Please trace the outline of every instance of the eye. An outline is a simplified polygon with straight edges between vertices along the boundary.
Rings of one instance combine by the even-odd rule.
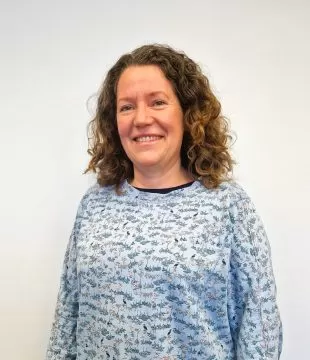
[[[167,104],[164,100],[156,99],[158,100],[154,100],[152,104],[152,105],[156,107],[160,107],[165,105]]]
[[[123,105],[119,108],[119,112],[124,112],[129,111],[133,109],[133,105],[129,104],[125,104],[127,105]]]

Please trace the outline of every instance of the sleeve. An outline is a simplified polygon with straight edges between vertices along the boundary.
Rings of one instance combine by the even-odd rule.
[[[76,261],[76,244],[77,238],[81,224],[81,222],[85,200],[85,195],[79,206],[74,225],[67,247],[65,254],[60,282],[60,286],[58,294],[54,319],[46,355],[46,360],[75,360],[77,357],[76,334],[77,321],[79,306],[79,296]]]
[[[232,243],[228,287],[228,314],[231,332],[235,348],[236,360],[252,359],[257,360],[279,360],[282,349],[282,325],[276,301],[276,287],[272,267],[270,247],[263,225],[250,199],[239,200],[231,209],[231,217],[234,235]]]

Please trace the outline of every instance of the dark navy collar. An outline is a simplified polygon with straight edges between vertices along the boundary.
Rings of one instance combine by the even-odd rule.
[[[165,194],[171,192],[175,190],[177,190],[191,186],[194,182],[195,181],[191,181],[191,182],[174,187],[164,188],[145,188],[133,187],[136,189],[140,191],[146,192],[157,193]]]

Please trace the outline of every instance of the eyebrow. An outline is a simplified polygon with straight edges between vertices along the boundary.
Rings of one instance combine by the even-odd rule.
[[[147,94],[148,97],[152,97],[156,96],[161,95],[167,98],[168,98],[168,96],[165,92],[161,91],[153,91]],[[131,101],[131,100],[136,97],[134,97],[125,96],[125,97],[120,98],[116,101],[118,102],[125,101]]]

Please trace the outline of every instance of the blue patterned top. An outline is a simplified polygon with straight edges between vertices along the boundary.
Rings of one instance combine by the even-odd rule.
[[[54,321],[47,353],[47,360],[94,360],[105,359],[114,360],[202,360],[262,360],[279,359],[282,346],[282,328],[276,301],[276,291],[270,255],[270,247],[261,221],[250,199],[239,185],[227,182],[212,190],[206,189],[198,180],[190,186],[164,194],[141,191],[124,182],[122,195],[117,195],[112,187],[101,187],[97,185],[89,189],[81,201],[66,253]]]

